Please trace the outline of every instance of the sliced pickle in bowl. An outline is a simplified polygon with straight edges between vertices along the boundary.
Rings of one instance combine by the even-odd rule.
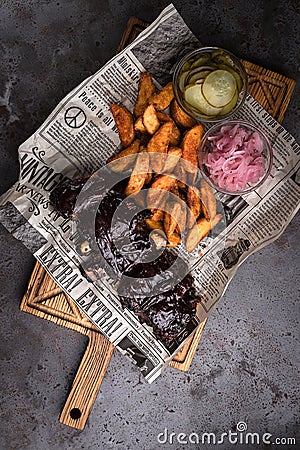
[[[207,63],[211,62],[211,56],[209,53],[205,53],[195,59],[191,64],[190,68],[193,69],[199,67],[201,67],[207,65]]]
[[[192,85],[188,85],[185,89],[184,94],[185,101],[192,106],[201,113],[208,116],[216,116],[221,112],[222,108],[218,108],[213,106],[208,103],[203,95],[202,90],[202,85],[196,84]]]
[[[240,91],[242,88],[243,83],[241,77],[233,68],[228,66],[229,65],[219,65],[218,68],[224,70],[228,71],[229,72],[235,77],[237,85],[238,90]]]
[[[185,81],[190,72],[188,71],[184,71],[186,72],[182,72],[179,78],[179,85],[178,83],[179,88],[182,92],[184,91],[185,83]]]
[[[198,68],[193,70],[192,70],[189,75],[186,79],[187,84],[193,84],[197,82],[198,81],[202,80],[202,83],[206,77],[206,76],[210,74],[212,70],[211,68],[207,68],[203,69],[202,68]]]
[[[208,121],[216,116],[221,117],[230,114],[245,97],[245,90],[242,86],[246,86],[245,75],[243,68],[239,63],[234,56],[222,49],[212,49],[202,54],[198,54],[184,63],[178,76],[178,87],[181,94],[183,103],[187,109],[195,116],[201,119],[200,115],[207,116],[202,118]],[[198,87],[202,88],[199,91]],[[190,109],[193,108],[194,112]]]
[[[225,54],[223,50],[219,49],[220,50],[215,50],[211,55],[212,61],[219,66],[223,64],[232,68],[234,67],[234,64],[232,60],[228,54]]]
[[[229,72],[225,70],[215,70],[208,75],[205,79],[202,86],[202,91],[203,95],[208,103],[212,106],[218,108],[223,107],[230,103],[233,98],[237,88],[235,77]]]
[[[220,115],[223,115],[221,116],[228,114],[235,106],[238,100],[238,90],[236,90],[234,95],[231,101],[221,109]]]

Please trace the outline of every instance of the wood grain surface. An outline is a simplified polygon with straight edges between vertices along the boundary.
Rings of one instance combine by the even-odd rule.
[[[78,429],[84,429],[88,417],[97,395],[113,352],[114,347],[104,336],[97,332],[89,330],[87,334],[89,341],[84,355],[77,372],[67,399],[59,419],[61,423],[65,424]]]
[[[67,328],[72,329],[88,336],[89,342],[73,383],[72,387],[60,417],[60,422],[78,429],[83,429],[85,425],[109,363],[114,347],[79,309],[69,297],[65,295],[39,263],[36,263],[25,294],[20,305],[21,310],[48,320]],[[242,60],[248,74],[249,92],[270,114],[280,122],[282,121],[295,86],[296,81],[247,61]],[[205,321],[198,328],[195,334],[178,353],[170,364],[170,366],[182,371],[188,371],[201,338],[205,324]],[[129,20],[118,50],[118,52],[135,39],[136,37],[148,24],[132,16]]]

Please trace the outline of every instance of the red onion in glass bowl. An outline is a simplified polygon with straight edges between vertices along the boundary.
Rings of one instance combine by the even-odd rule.
[[[205,134],[200,144],[198,157],[201,171],[213,187],[224,193],[237,195],[246,194],[258,188],[266,179],[270,173],[273,160],[273,155],[271,145],[268,138],[263,131],[255,125],[245,121],[239,120],[232,120],[220,123],[211,127]]]

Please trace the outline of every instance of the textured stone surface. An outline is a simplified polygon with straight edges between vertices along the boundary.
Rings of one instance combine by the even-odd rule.
[[[1,322],[0,365],[0,394],[1,398],[0,449],[58,450],[65,449],[118,449],[199,448],[195,445],[158,445],[157,436],[166,427],[170,433],[215,432],[218,436],[235,428],[238,421],[246,421],[249,431],[261,433],[269,432],[275,437],[296,437],[299,391],[299,254],[299,214],[278,240],[249,258],[238,271],[219,307],[210,318],[190,371],[187,375],[168,368],[153,385],[147,385],[140,377],[134,366],[119,354],[115,352],[85,430],[81,432],[58,424],[58,418],[87,342],[83,336],[19,311],[19,305],[34,263],[31,254],[1,227],[1,281],[0,300]],[[41,0],[2,0],[0,20],[0,146],[1,194],[18,178],[17,148],[43,121],[62,97],[82,80],[95,71],[114,54],[129,16],[133,15],[150,22],[169,1],[79,0],[61,1]],[[283,124],[300,140],[299,79],[299,38],[300,5],[298,0],[278,1],[189,0],[173,2],[201,42],[225,47],[242,57],[296,79],[298,83]],[[242,448],[228,443],[219,446],[223,449]],[[249,445],[244,448],[257,448]]]

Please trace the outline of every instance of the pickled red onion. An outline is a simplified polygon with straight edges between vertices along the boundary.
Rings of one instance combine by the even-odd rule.
[[[256,184],[263,175],[265,170],[265,160],[262,154],[263,150],[263,141],[257,132],[248,130],[238,124],[234,126],[222,126],[219,132],[215,135],[207,138],[211,143],[210,152],[206,154],[204,162],[210,174],[212,181],[222,189],[229,191],[240,191],[246,188],[247,183]]]

